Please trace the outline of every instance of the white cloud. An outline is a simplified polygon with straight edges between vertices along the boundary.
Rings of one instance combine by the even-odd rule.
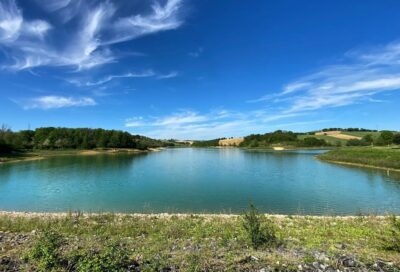
[[[177,71],[173,71],[167,74],[161,74],[156,77],[159,79],[167,79],[174,78],[180,75],[179,74]]]
[[[267,95],[250,102],[270,101],[284,108],[281,113],[294,113],[312,111],[324,108],[328,108],[344,106],[369,101],[375,101],[374,97],[380,93],[400,90],[400,43],[393,43],[373,52],[351,52],[346,54],[348,64],[339,64],[333,65],[323,68],[319,71],[299,79],[286,85],[281,92]]]
[[[263,110],[258,111],[240,112],[236,112],[225,110],[214,110],[207,113],[203,114],[190,110],[186,110],[164,116],[152,117],[145,118],[143,117],[130,118],[125,121],[125,126],[132,129],[134,133],[140,133],[151,137],[158,138],[197,139],[207,139],[223,137],[240,136],[244,136],[253,133],[262,133],[279,128],[279,125],[275,121],[283,119],[289,119],[298,116],[297,114],[289,114],[276,116],[274,113]]]
[[[85,80],[77,78],[73,78],[66,80],[70,83],[79,86],[84,86],[89,87],[102,85],[107,83],[115,79],[122,78],[141,78],[154,77],[157,79],[167,79],[176,77],[180,74],[178,72],[174,71],[167,74],[161,74],[157,73],[152,70],[144,70],[146,71],[138,72],[132,72],[123,74],[119,74],[109,75],[102,78],[98,80],[92,81]]]
[[[136,78],[151,77],[155,75],[155,74],[152,70],[148,70],[140,73],[129,73],[118,75],[110,75],[103,78],[97,81],[90,81],[83,83],[83,84],[78,81],[78,85],[91,86],[95,86],[104,84],[114,79],[119,78]]]
[[[92,106],[96,105],[96,101],[91,98],[87,97],[73,98],[75,97],[53,96],[44,96],[40,97],[33,98],[28,100],[23,103],[23,108],[27,110],[32,109],[42,109],[46,110],[51,109],[55,109],[67,107],[75,107]]]
[[[8,62],[4,64],[3,68],[15,70],[21,70],[43,66],[60,66],[70,67],[80,70],[90,69],[105,64],[117,61],[118,57],[112,50],[112,45],[118,43],[135,39],[141,36],[178,28],[183,22],[181,17],[182,0],[167,0],[162,3],[154,2],[149,11],[144,14],[140,13],[125,17],[119,16],[117,10],[124,6],[118,6],[126,3],[107,1],[97,2],[60,0],[50,1],[36,0],[46,11],[56,13],[56,18],[53,25],[43,18],[39,18],[30,21],[25,19],[21,10],[18,6],[16,0],[1,0],[0,5],[0,45],[7,53],[9,57]],[[55,43],[54,40],[61,37],[63,41]],[[53,39],[46,39],[47,35],[53,38],[50,33],[55,35]],[[66,25],[70,20],[74,20],[74,24]],[[65,38],[60,33],[67,33]],[[71,25],[77,26],[71,30]]]
[[[19,37],[21,28],[23,23],[23,19],[21,13],[16,4],[13,0],[2,0],[0,3],[0,43],[9,43],[15,41]]]

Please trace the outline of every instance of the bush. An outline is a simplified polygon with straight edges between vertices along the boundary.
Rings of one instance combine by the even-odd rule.
[[[394,215],[390,217],[391,222],[390,231],[390,235],[389,237],[385,239],[384,243],[387,250],[394,250],[392,251],[400,252],[400,220],[395,217]]]
[[[114,242],[106,247],[101,251],[93,251],[85,252],[81,255],[77,257],[76,271],[85,272],[91,272],[114,271],[127,271],[129,264],[129,257],[126,249],[119,244]]]
[[[394,139],[394,135],[393,132],[389,131],[382,131],[380,135],[376,141],[375,142],[376,145],[388,145],[392,144]]]
[[[393,143],[399,145],[400,145],[400,133],[398,133],[394,135],[393,139]]]
[[[307,147],[319,147],[328,146],[328,144],[324,139],[320,139],[313,137],[307,137],[300,141],[298,145],[300,146]]]
[[[371,144],[363,140],[355,139],[351,139],[347,141],[346,145],[349,146],[367,146]]]
[[[247,234],[250,243],[254,249],[256,249],[262,246],[273,246],[277,244],[278,240],[276,234],[276,227],[274,223],[269,219],[265,218],[264,214],[260,214],[253,204],[250,204],[248,211],[244,213],[243,218],[243,227]]]
[[[58,268],[62,262],[60,256],[61,246],[63,245],[64,241],[63,237],[59,234],[51,230],[47,230],[40,234],[38,239],[28,254],[26,258],[30,261],[32,261],[37,271],[50,271],[54,270]]]

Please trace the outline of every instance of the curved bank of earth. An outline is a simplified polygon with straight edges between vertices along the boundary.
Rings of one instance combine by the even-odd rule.
[[[318,159],[329,162],[351,166],[362,167],[366,167],[385,170],[390,171],[400,172],[400,147],[356,147],[358,148],[351,147],[346,148],[341,148],[332,150],[325,153],[317,156]]]
[[[73,263],[81,256],[108,256],[112,244],[113,259],[120,264],[123,271],[299,271],[400,271],[400,253],[385,248],[387,241],[391,239],[391,226],[389,218],[372,216],[360,217],[267,216],[276,226],[276,233],[280,242],[278,246],[254,249],[250,247],[248,238],[243,228],[241,216],[231,215],[150,214],[146,215],[134,214],[62,214],[16,213],[5,212],[0,214],[0,271],[31,271],[39,264],[28,258],[21,258],[37,245],[42,234],[50,225],[62,243],[57,256],[59,260],[56,264],[57,271],[80,271]]]
[[[82,150],[43,150],[16,154],[12,155],[0,155],[0,164],[5,163],[10,163],[28,161],[40,160],[58,156],[71,156],[80,155],[85,156],[106,154],[135,153],[156,152],[161,150],[164,148],[150,148],[145,150],[125,148],[121,148],[117,149],[104,149]]]

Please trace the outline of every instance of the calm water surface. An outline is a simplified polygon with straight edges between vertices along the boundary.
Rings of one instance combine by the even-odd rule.
[[[70,210],[93,211],[147,212],[241,212],[250,201],[256,204],[264,212],[288,214],[343,214],[400,212],[400,177],[384,171],[345,167],[318,161],[313,157],[321,151],[265,152],[251,152],[238,149],[199,149],[183,148],[138,155],[111,155],[58,157],[46,160],[0,165],[0,210],[25,211],[66,211]]]

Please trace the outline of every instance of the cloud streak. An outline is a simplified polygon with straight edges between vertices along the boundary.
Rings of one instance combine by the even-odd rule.
[[[386,92],[396,91],[400,89],[400,43],[396,42],[388,45],[372,52],[349,52],[346,57],[347,64],[339,64],[333,65],[323,68],[319,71],[294,81],[286,85],[281,92],[265,96],[248,102],[255,102],[268,101],[285,107],[284,113],[292,113],[312,111],[318,110],[322,108],[330,108],[350,105],[367,101],[375,101],[374,97],[379,94]]]
[[[76,70],[85,70],[109,63],[117,62],[118,56],[112,51],[112,45],[138,38],[142,36],[178,28],[183,23],[182,14],[182,0],[167,0],[162,4],[156,1],[150,6],[149,10],[143,10],[131,15],[121,17],[117,11],[124,8],[111,1],[71,1],[65,0],[47,1],[37,0],[38,4],[46,11],[51,13],[52,23],[42,17],[34,20],[27,20],[15,0],[2,0],[0,4],[0,45],[6,52],[8,59],[3,68],[14,70],[22,70],[41,66],[70,67]],[[64,42],[54,42],[61,38]],[[75,26],[71,30],[70,26]],[[67,33],[65,37],[61,35]]]
[[[79,107],[92,106],[96,105],[96,101],[94,99],[87,97],[81,97],[77,98],[75,97],[53,96],[43,96],[39,97],[36,97],[23,102],[22,108],[26,110],[37,109],[47,110],[52,109],[57,109],[69,107]]]
[[[121,74],[108,75],[98,80],[91,81],[87,81],[77,78],[67,79],[68,82],[77,86],[82,87],[88,87],[99,86],[110,82],[116,79],[127,78],[148,78],[152,77],[158,79],[168,79],[173,78],[179,76],[179,73],[175,71],[169,72],[171,73],[163,74],[157,73],[152,70],[144,70],[146,71],[138,72],[133,72]]]
[[[240,136],[244,136],[250,133],[264,133],[269,130],[278,129],[282,127],[277,121],[296,117],[298,114],[276,114],[262,110],[243,112],[237,112],[225,110],[214,110],[204,114],[191,110],[184,110],[167,115],[154,117],[154,116],[145,118],[141,116],[126,119],[125,123],[125,127],[129,128],[135,133],[141,133],[148,136],[158,138],[197,139],[207,139],[223,137]],[[296,123],[292,122],[292,127],[307,124],[307,121]],[[326,122],[323,120],[317,121],[312,119],[311,123],[317,123]],[[287,128],[288,124],[283,127]]]

